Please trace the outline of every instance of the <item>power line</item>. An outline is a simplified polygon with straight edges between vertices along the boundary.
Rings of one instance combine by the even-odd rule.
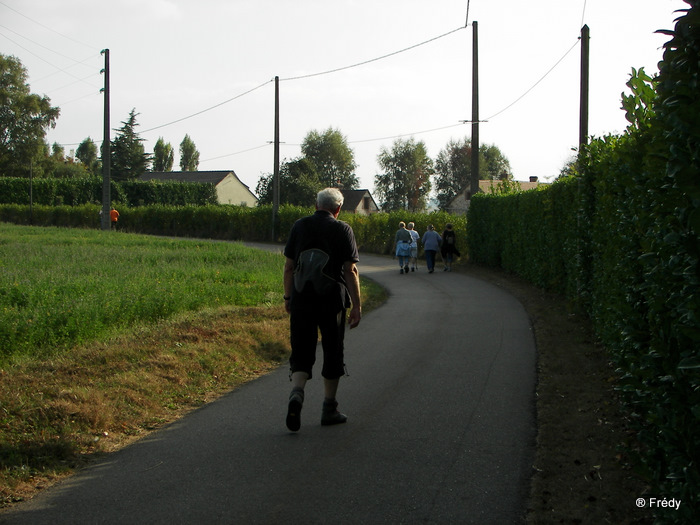
[[[488,121],[499,115],[509,109],[517,103],[527,95],[553,71],[579,43],[578,39],[565,54],[533,85],[519,97],[510,104],[496,113],[485,119],[487,121]]]
[[[391,136],[370,139],[356,140],[352,141],[348,141],[349,144],[360,143],[373,142],[378,141],[395,139],[404,137],[409,136],[419,135],[451,128],[461,126],[467,122],[459,122],[459,123],[415,132],[411,133],[407,133]]]
[[[261,145],[250,148],[243,150],[227,154],[202,160],[199,162],[206,162],[216,160],[223,158],[237,155],[264,148],[269,147],[272,143],[268,143]]]
[[[11,10],[30,21],[64,38],[72,41],[75,43],[82,45],[91,49],[94,49],[98,46],[93,46],[80,41],[59,32],[35,20],[30,17],[6,4],[5,2],[0,1],[0,4]]]
[[[394,52],[372,59],[355,64],[317,73],[306,75],[281,79],[279,81],[287,81],[303,79],[337,72],[361,66],[408,51],[437,40],[464,29],[464,26],[422,42]],[[242,97],[260,88],[273,81],[270,80],[252,89],[234,97],[212,106],[192,114],[164,124],[141,131],[145,133],[158,129],[186,120],[221,106],[227,103]]]
[[[304,79],[329,74],[338,72],[349,69],[358,67],[384,59],[416,48],[437,40],[445,37],[460,30],[464,29],[464,27],[460,27],[446,33],[417,44],[408,47],[385,55],[354,64],[330,70],[304,75],[294,77],[280,78],[280,81],[290,81]]]
[[[186,120],[204,113],[228,103],[232,101],[242,97],[255,91],[272,82],[272,79],[259,85],[258,86],[238,95],[224,101],[202,110],[192,114],[167,123],[147,129],[142,131],[142,133],[146,133],[152,131]]]

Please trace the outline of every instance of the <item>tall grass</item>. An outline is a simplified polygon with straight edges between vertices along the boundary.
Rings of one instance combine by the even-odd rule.
[[[31,227],[0,224],[0,360],[13,355],[52,353],[139,323],[151,323],[177,313],[224,305],[249,306],[281,301],[281,282],[283,259],[278,255],[251,249],[239,244],[189,240],[175,240],[102,231]]]

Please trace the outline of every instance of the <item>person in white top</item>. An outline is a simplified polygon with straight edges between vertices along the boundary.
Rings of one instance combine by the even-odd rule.
[[[411,271],[415,272],[417,267],[418,243],[420,237],[419,233],[414,230],[415,226],[414,222],[408,222],[407,229],[411,235],[412,239],[410,250],[411,250],[410,257]]]

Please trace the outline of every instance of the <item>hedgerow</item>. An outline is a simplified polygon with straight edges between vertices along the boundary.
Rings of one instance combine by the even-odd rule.
[[[159,235],[259,242],[284,242],[295,221],[314,212],[313,208],[285,205],[279,208],[277,225],[273,236],[271,205],[252,208],[226,205],[186,206],[150,205],[152,206],[119,207],[118,229],[125,232]],[[415,229],[422,235],[431,223],[439,233],[447,223],[453,224],[458,240],[458,248],[466,248],[466,218],[441,212],[410,214],[406,212],[379,213],[368,216],[342,212],[339,218],[353,226],[359,250],[370,253],[389,254],[392,248],[395,234],[400,221],[415,222]],[[33,206],[13,204],[0,205],[0,221],[26,225],[58,226],[80,228],[100,228],[100,205],[92,204],[77,206]]]
[[[103,181],[101,177],[78,178],[40,178],[31,180],[26,178],[0,177],[0,204],[33,204],[49,206],[62,205],[77,206],[102,202]],[[213,184],[190,183],[173,181],[133,181],[112,181],[110,187],[111,201],[117,206],[129,206],[168,205],[175,206],[216,204],[217,200],[216,190]]]
[[[629,451],[651,486],[651,496],[682,501],[679,509],[656,508],[658,522],[693,523],[700,517],[700,221],[700,102],[696,94],[700,79],[700,13],[694,0],[685,0],[692,6],[678,21],[671,41],[667,42],[658,80],[645,83],[644,73],[636,72],[629,84],[634,93],[622,100],[631,124],[625,135],[600,138],[581,148],[573,176],[558,181],[546,189],[508,196],[475,196],[468,214],[468,243],[471,260],[504,267],[544,287],[566,294],[588,313],[617,370],[619,390],[639,438]]]

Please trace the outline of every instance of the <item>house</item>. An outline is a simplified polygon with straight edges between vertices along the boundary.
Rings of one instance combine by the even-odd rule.
[[[343,211],[358,214],[368,215],[379,212],[379,209],[371,194],[367,189],[349,190],[341,189],[344,198],[344,202],[341,211]]]
[[[454,215],[466,214],[469,208],[471,193],[469,189],[465,189],[452,199],[445,210]],[[479,180],[479,191],[483,193],[490,193],[496,191],[497,184],[502,181],[495,180]],[[529,182],[519,181],[509,181],[517,184],[522,192],[537,188],[540,184],[537,177],[530,177]]]
[[[223,171],[202,171],[184,172],[180,171],[164,172],[146,172],[140,178],[140,180],[149,181],[153,180],[158,181],[170,181],[204,183],[213,184],[216,190],[218,203],[253,207],[257,206],[258,200],[246,185],[241,182],[233,171]]]

